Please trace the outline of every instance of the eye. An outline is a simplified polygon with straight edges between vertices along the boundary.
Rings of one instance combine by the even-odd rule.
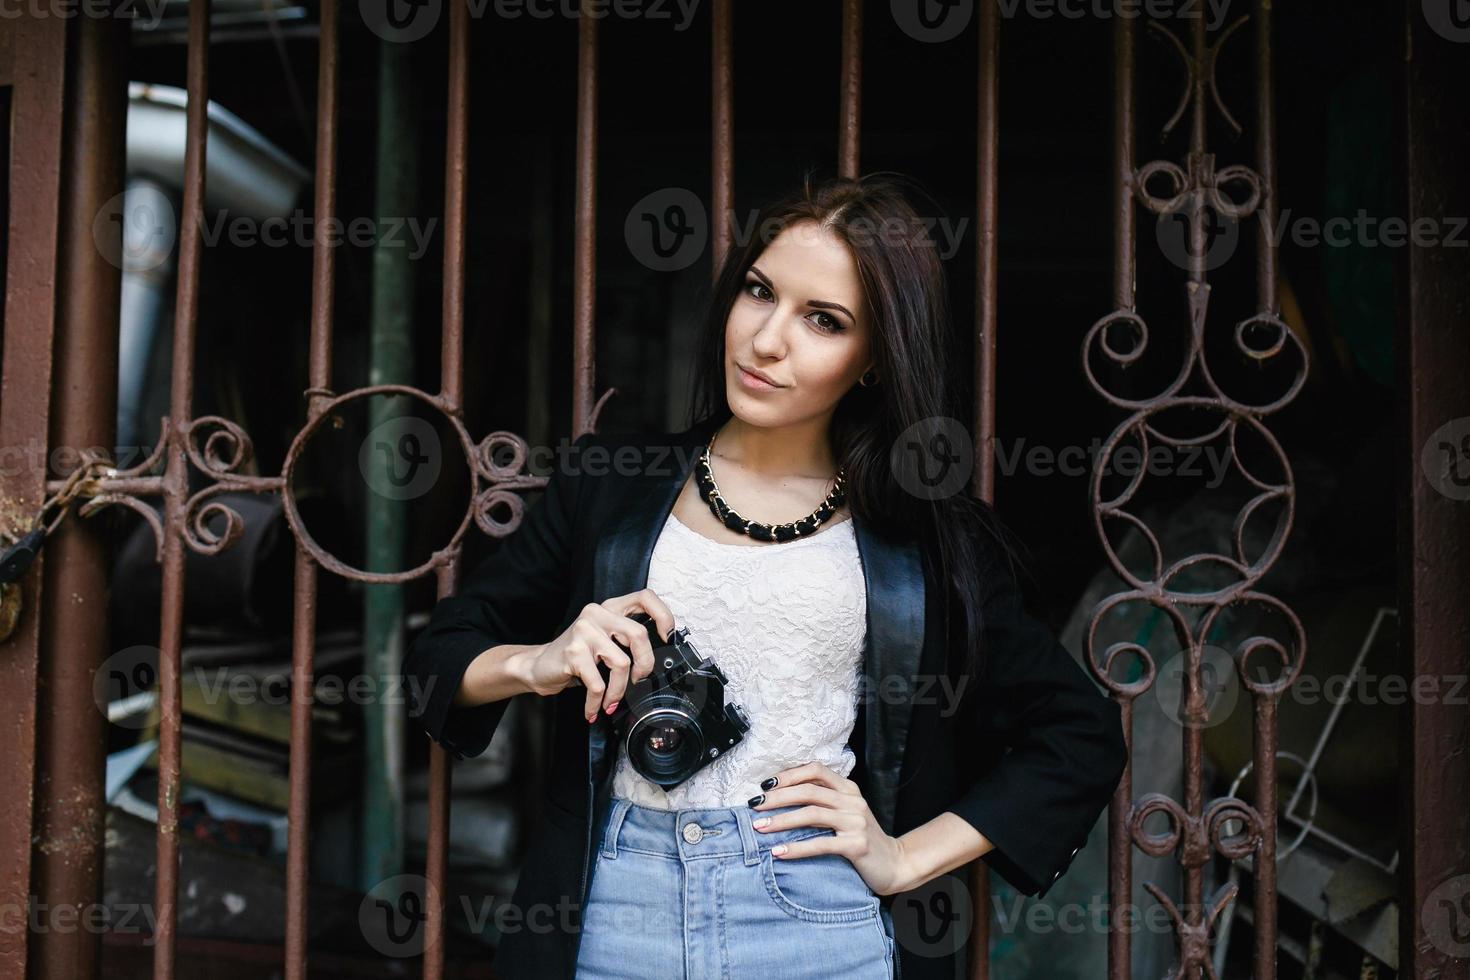
[[[817,311],[811,315],[814,323],[824,332],[833,334],[842,332],[845,328],[843,324],[835,317],[828,313],[821,311]]]
[[[764,291],[769,295],[769,289],[759,280],[752,278],[745,281],[745,290],[756,299],[764,301],[767,297],[760,295],[759,291]],[[751,288],[754,287],[754,292]]]

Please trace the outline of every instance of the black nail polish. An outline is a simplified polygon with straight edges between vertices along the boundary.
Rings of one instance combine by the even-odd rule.
[[[763,781],[760,785],[763,790],[768,790],[774,788],[777,783],[777,777],[773,776]]]
[[[760,794],[749,799],[748,804],[752,808],[761,804],[765,798],[764,794]]]

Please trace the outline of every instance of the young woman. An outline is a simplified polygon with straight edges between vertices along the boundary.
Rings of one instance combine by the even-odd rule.
[[[581,436],[516,532],[435,613],[404,659],[419,724],[458,757],[484,751],[512,695],[553,697],[553,743],[545,806],[509,909],[495,918],[502,937],[494,965],[498,977],[954,978],[972,913],[964,906],[927,904],[896,917],[894,899],[956,871],[951,890],[964,894],[963,867],[979,856],[1023,893],[1042,895],[1062,873],[1111,797],[1127,761],[1119,711],[1043,625],[1023,610],[1004,529],[991,510],[942,471],[950,453],[934,426],[961,416],[943,267],[904,181],[883,176],[812,183],[763,209],[727,256],[716,285],[696,373],[694,425],[680,433]],[[726,675],[725,700],[742,706],[750,726],[739,742],[670,789],[641,775],[611,723],[626,690],[655,669],[642,613],[665,639],[677,628]]]

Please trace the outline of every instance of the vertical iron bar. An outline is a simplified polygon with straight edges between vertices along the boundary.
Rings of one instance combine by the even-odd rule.
[[[77,18],[65,92],[67,103],[61,207],[61,264],[57,294],[56,361],[52,431],[60,450],[115,444],[121,268],[107,257],[121,254],[121,228],[109,223],[110,254],[94,239],[94,222],[123,191],[127,100],[127,19],[114,15]],[[107,645],[106,597],[109,566],[102,536],[88,522],[72,521],[52,537],[42,598],[41,682],[35,692],[41,721],[36,755],[34,879],[36,895],[44,908],[94,908],[100,900],[104,859],[106,718],[94,700],[93,681]],[[101,935],[94,929],[51,929],[32,933],[33,976],[91,978],[98,976]]]
[[[462,415],[465,230],[465,212],[467,177],[469,21],[468,0],[451,0],[446,133],[446,150],[441,355],[441,393],[454,413]],[[426,878],[423,977],[427,980],[441,980],[444,971],[445,905],[452,766],[446,749],[434,742],[429,747]],[[453,595],[458,589],[460,554],[457,548],[454,557],[437,570],[438,598]]]
[[[995,392],[998,271],[997,237],[998,215],[998,25],[997,3],[980,3],[978,66],[976,303],[975,335],[974,339],[976,466],[971,492],[993,506],[995,498],[994,445],[996,426]],[[973,917],[967,975],[972,980],[985,980],[989,977],[990,909],[989,865],[979,858],[969,867]]]
[[[1396,434],[1398,652],[1400,671],[1440,692],[1460,685],[1470,665],[1470,603],[1470,508],[1463,481],[1470,462],[1463,442],[1470,413],[1470,390],[1465,383],[1465,365],[1470,363],[1470,330],[1466,330],[1465,311],[1470,308],[1470,250],[1432,234],[1413,234],[1400,259],[1401,304],[1395,340]],[[1403,777],[1399,782],[1397,843],[1401,853],[1398,977],[1470,980],[1470,957],[1463,956],[1465,883],[1470,879],[1470,765],[1470,715],[1460,694],[1409,697],[1401,710]],[[1470,130],[1458,105],[1470,83],[1464,40],[1431,28],[1418,4],[1402,5],[1405,39],[1394,145],[1400,146],[1406,224],[1411,228],[1453,228],[1470,214]],[[1436,472],[1438,486],[1425,479],[1425,468]]]
[[[1255,15],[1256,103],[1256,166],[1261,182],[1262,196],[1259,208],[1259,230],[1257,258],[1258,312],[1276,314],[1278,310],[1276,270],[1277,248],[1272,235],[1276,222],[1276,213],[1274,83],[1272,60],[1272,0],[1257,0]]]
[[[1113,23],[1113,108],[1114,264],[1113,309],[1134,311],[1136,302],[1136,262],[1134,180],[1135,156],[1135,17],[1116,17]],[[1133,699],[1120,699],[1123,730],[1130,755],[1109,809],[1108,861],[1110,892],[1108,951],[1108,980],[1126,980],[1131,974],[1132,896],[1132,841],[1128,825],[1133,793],[1131,750],[1133,739]]]
[[[288,980],[305,980],[307,972],[308,905],[312,721],[318,568],[311,555],[298,542],[295,556],[291,701],[285,943],[285,975]],[[329,224],[335,216],[335,179],[338,87],[337,0],[321,0],[314,197],[312,316],[310,330],[308,421],[315,419],[331,396],[332,315],[334,300],[334,256]]]
[[[159,711],[157,865],[155,888],[156,940],[153,971],[155,980],[171,980],[174,976],[179,866],[177,809],[180,784],[181,690],[179,677],[182,630],[185,544],[183,530],[188,492],[187,424],[191,417],[201,255],[208,91],[209,0],[194,0],[188,10],[186,143],[183,192],[178,239],[179,250],[172,360],[167,462],[164,477],[165,532],[163,546],[159,672]]]
[[[1251,980],[1276,980],[1276,949],[1278,925],[1276,913],[1276,853],[1277,807],[1276,753],[1277,741],[1277,697],[1256,695],[1253,705],[1254,729],[1253,763],[1256,797],[1254,804],[1261,819],[1262,835],[1254,859],[1254,970]]]
[[[1254,900],[1253,904],[1255,980],[1275,980],[1278,923],[1276,886],[1277,836],[1277,695],[1254,697],[1255,744],[1253,773],[1256,796],[1254,803],[1261,818],[1262,834],[1254,864]],[[1262,185],[1258,217],[1260,231],[1256,259],[1257,269],[1258,313],[1277,315],[1276,253],[1271,233],[1275,226],[1275,186],[1271,0],[1257,0],[1255,11],[1256,125],[1256,168]]]
[[[846,178],[857,178],[859,171],[862,80],[862,30],[863,24],[861,0],[844,0],[842,8],[839,133],[839,175]]]
[[[574,292],[573,436],[577,437],[590,430],[594,402],[595,368],[596,213],[598,24],[601,18],[595,15],[596,0],[580,0],[578,36],[577,127],[577,196],[575,218]]]
[[[0,446],[46,445],[51,408],[53,339],[57,276],[57,221],[62,171],[67,19],[31,17],[8,21],[11,88],[8,241],[6,253],[3,356],[0,360]],[[31,572],[20,580],[22,611],[13,633],[0,646],[6,669],[0,672],[0,695],[7,709],[7,763],[3,771],[7,784],[19,790],[0,795],[0,900],[17,909],[26,909],[31,887],[36,704],[41,617],[34,614],[43,601],[46,557],[38,554]],[[34,514],[46,495],[45,463],[0,476],[9,531],[24,533],[17,522]],[[29,929],[0,930],[0,978],[25,980]]]
[[[467,158],[468,38],[468,0],[452,0],[448,5],[450,12],[449,62],[447,68],[446,164],[445,179],[443,280],[442,285],[441,396],[462,412],[462,364],[464,317],[464,270],[465,236],[464,218]]]
[[[1206,93],[1208,85],[1206,75],[1213,70],[1207,43],[1205,17],[1194,17],[1191,21],[1191,46],[1192,68],[1190,76],[1191,123],[1188,173],[1191,177],[1191,190],[1189,270],[1190,282],[1203,285],[1206,279],[1206,256],[1208,243],[1205,216],[1206,206],[1204,190],[1195,175],[1200,173],[1198,162],[1205,156],[1207,141],[1207,110]]]
[[[1135,205],[1134,200],[1135,134],[1134,59],[1135,55],[1135,17],[1116,17],[1113,21],[1113,91],[1114,273],[1114,309],[1131,310],[1135,309],[1136,285]]]
[[[1202,318],[1210,288],[1206,280],[1207,236],[1205,191],[1198,178],[1207,143],[1207,72],[1211,71],[1204,17],[1195,17],[1191,19],[1192,93],[1189,168],[1193,204],[1190,215],[1189,289],[1196,290]],[[1195,723],[1182,725],[1184,777],[1184,811],[1192,817],[1200,817],[1204,809],[1202,727]],[[1183,897],[1182,918],[1192,928],[1203,923],[1203,868],[1192,859],[1183,862]],[[1178,635],[1178,642],[1188,653],[1189,669],[1184,672],[1186,718],[1194,720],[1196,707],[1205,703],[1200,676],[1201,650],[1189,635]]]
[[[998,216],[998,18],[995,3],[981,3],[979,23],[977,153],[977,203],[975,363],[976,435],[976,474],[972,493],[990,503],[995,499],[994,465],[997,298],[997,262],[996,239]]]
[[[712,277],[717,276],[731,243],[731,220],[733,213],[733,72],[731,16],[732,0],[714,0],[712,11],[712,202],[713,246]]]

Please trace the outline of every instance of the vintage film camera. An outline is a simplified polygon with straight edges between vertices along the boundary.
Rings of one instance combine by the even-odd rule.
[[[642,680],[629,685],[614,714],[607,719],[619,737],[625,740],[631,766],[645,778],[667,790],[681,784],[706,765],[736,746],[751,726],[741,706],[725,703],[726,677],[716,664],[700,654],[688,637],[687,627],[677,627],[666,641],[658,635],[655,621],[646,613],[638,612],[629,616],[647,627],[655,661],[652,673]],[[610,670],[599,661],[598,668],[606,681]]]

